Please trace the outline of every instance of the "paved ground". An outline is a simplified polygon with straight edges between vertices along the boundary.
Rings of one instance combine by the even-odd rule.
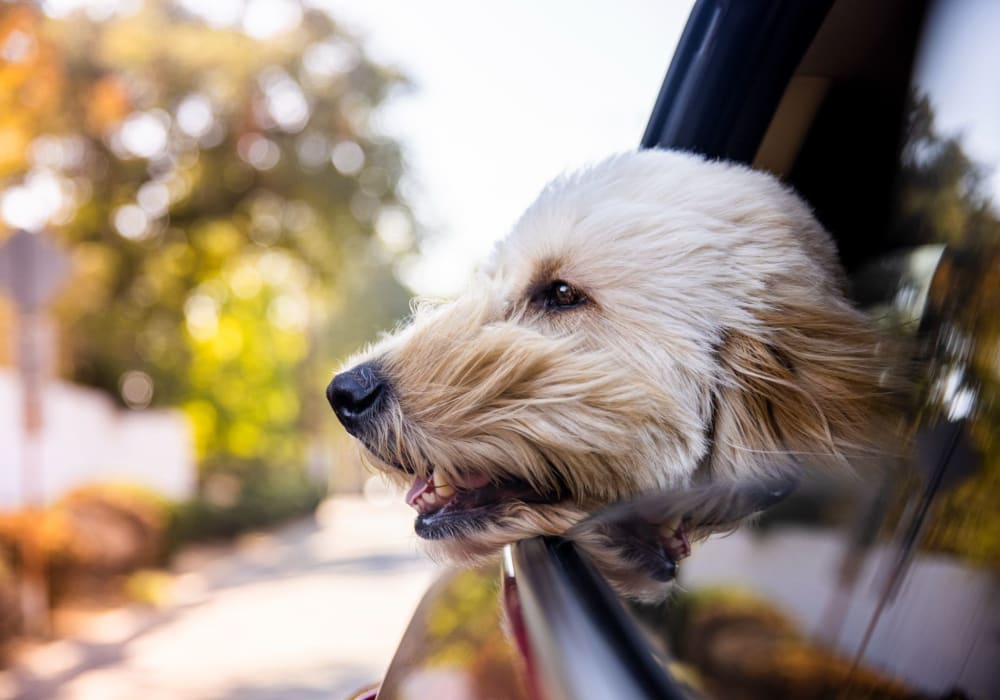
[[[434,567],[417,552],[410,509],[398,502],[377,507],[359,498],[342,498],[324,503],[315,520],[297,523],[271,533],[247,536],[228,550],[191,550],[178,559],[169,602],[161,611],[137,606],[102,612],[72,637],[26,650],[8,672],[0,674],[0,698],[91,700],[194,698],[257,700],[336,698],[380,677],[414,607],[434,576]]]

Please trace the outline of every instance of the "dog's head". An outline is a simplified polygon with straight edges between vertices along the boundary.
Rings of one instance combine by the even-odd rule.
[[[408,326],[357,356],[328,386],[328,397],[342,423],[361,443],[375,465],[408,488],[407,500],[417,510],[416,531],[453,557],[472,561],[526,535],[562,533],[599,507],[639,494],[685,485],[697,479],[720,480],[767,477],[777,455],[807,455],[809,463],[846,464],[871,449],[882,404],[877,339],[863,315],[848,305],[833,243],[800,200],[771,177],[742,167],[679,153],[649,151],[619,156],[549,184],[461,296],[449,303],[419,306]]]

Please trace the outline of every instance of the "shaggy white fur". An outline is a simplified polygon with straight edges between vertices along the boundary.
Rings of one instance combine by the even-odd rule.
[[[350,425],[376,466],[411,488],[410,499],[419,510],[418,531],[449,557],[474,562],[512,541],[535,534],[562,534],[599,507],[631,496],[706,481],[766,478],[796,462],[845,469],[876,450],[891,404],[878,338],[865,316],[848,303],[833,243],[800,199],[772,177],[743,167],[676,152],[645,151],[620,155],[550,183],[458,299],[443,304],[419,304],[409,325],[350,360],[376,369],[386,391],[363,421]],[[639,584],[621,584],[634,593]]]

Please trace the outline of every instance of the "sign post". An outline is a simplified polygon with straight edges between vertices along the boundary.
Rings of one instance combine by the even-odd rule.
[[[47,351],[44,340],[44,306],[55,294],[68,275],[70,259],[40,233],[18,231],[0,246],[0,289],[12,298],[17,314],[17,364],[22,390],[22,417],[21,474],[22,508],[29,513],[44,504],[44,488],[41,439],[43,424],[44,357]],[[36,530],[24,533],[21,545],[22,574],[21,603],[24,630],[30,634],[44,635],[48,632],[47,593],[44,559]]]

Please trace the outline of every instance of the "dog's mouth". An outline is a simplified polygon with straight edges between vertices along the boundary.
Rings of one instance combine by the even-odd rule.
[[[447,483],[432,472],[427,480],[417,475],[406,495],[406,502],[417,511],[415,530],[420,537],[430,540],[437,540],[460,536],[482,528],[502,516],[504,507],[514,502],[531,503],[552,503],[560,499],[557,494],[542,494],[522,480],[511,478],[497,482],[485,477],[473,477]]]

